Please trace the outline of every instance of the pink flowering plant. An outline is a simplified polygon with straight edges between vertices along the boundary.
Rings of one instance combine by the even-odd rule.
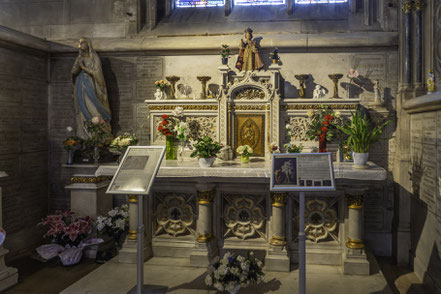
[[[80,243],[82,241],[88,237],[92,231],[93,225],[93,220],[90,216],[82,217],[76,217],[72,211],[69,210],[65,211],[56,211],[54,215],[49,215],[42,220],[37,226],[47,226],[48,230],[44,237],[50,238],[52,242],[60,245],[64,247],[68,245],[71,247],[74,246],[78,246]]]

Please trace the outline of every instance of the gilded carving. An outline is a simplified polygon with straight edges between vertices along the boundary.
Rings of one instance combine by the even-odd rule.
[[[286,203],[288,197],[288,193],[284,192],[284,193],[271,192],[272,204],[272,206],[279,207],[283,207]]]
[[[403,13],[410,13],[412,9],[412,1],[407,1],[402,4],[402,9]]]
[[[267,106],[263,105],[235,105],[234,108],[234,110],[266,110],[267,108]]]
[[[347,204],[349,208],[354,209],[361,209],[363,206],[363,195],[347,195]]]
[[[264,156],[264,115],[237,115],[235,118],[235,148],[242,145],[248,145],[253,148],[255,156]]]
[[[178,105],[175,104],[171,105],[149,105],[149,110],[168,110],[172,111],[173,110],[177,107],[181,107],[185,110],[218,110],[218,105]]]
[[[420,0],[417,0],[413,1],[413,8],[415,11],[419,11],[423,9],[424,9],[425,6],[424,1]]]
[[[184,197],[173,195],[166,196],[158,205],[156,212],[156,218],[157,228],[154,234],[156,236],[164,232],[174,237],[188,233],[195,235],[193,227],[194,221],[196,216],[194,212],[193,207],[185,201]]]
[[[348,237],[348,241],[346,243],[346,247],[350,248],[351,249],[363,249],[365,247],[363,241],[361,240],[356,239],[352,239]]]
[[[243,240],[252,237],[256,235],[266,239],[264,230],[265,226],[265,222],[264,209],[258,204],[259,200],[252,196],[241,196],[233,195],[231,196],[224,196],[228,203],[225,207],[223,217],[226,228],[226,232],[224,234],[224,238],[227,238],[231,234]]]
[[[212,203],[215,195],[215,191],[213,190],[209,191],[198,191],[197,193],[198,203],[201,204],[208,204]]]
[[[199,234],[197,238],[197,242],[200,243],[208,243],[212,238],[213,240],[213,235],[210,233],[206,233],[208,234]]]
[[[290,104],[288,105],[283,105],[281,106],[282,110],[310,110],[308,109],[318,110],[321,108],[321,104]],[[338,110],[336,109],[345,110],[356,110],[358,106],[355,102],[354,104],[327,104],[327,106],[331,109]]]
[[[285,237],[272,236],[272,237],[269,243],[274,246],[284,246],[288,243],[287,242]]]
[[[91,183],[95,184],[103,182],[110,179],[106,176],[90,177],[87,177],[75,176],[70,179],[71,184],[72,183]]]
[[[263,99],[265,98],[265,94],[262,90],[255,88],[249,88],[238,91],[236,94],[235,99],[239,100],[242,99],[252,100],[255,99]]]
[[[138,196],[136,195],[129,195],[128,198],[128,202],[131,203],[137,204],[138,202]]]

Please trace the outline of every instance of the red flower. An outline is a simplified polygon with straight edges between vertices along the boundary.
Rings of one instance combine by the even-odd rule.
[[[158,128],[159,131],[162,131],[163,130],[163,126],[161,124]]]
[[[170,136],[174,135],[170,132],[165,133],[166,136]]]
[[[317,131],[315,133],[316,136],[319,135]]]
[[[165,120],[160,123],[165,126],[166,125],[169,123]]]
[[[328,129],[326,126],[322,126],[320,129],[320,131],[326,132]]]
[[[328,126],[329,125],[329,121],[326,121],[326,119],[323,123],[324,126]]]
[[[329,121],[333,119],[333,116],[329,114],[328,114],[324,117],[325,121]]]
[[[168,115],[164,114],[160,117],[165,120],[166,119],[170,116]]]

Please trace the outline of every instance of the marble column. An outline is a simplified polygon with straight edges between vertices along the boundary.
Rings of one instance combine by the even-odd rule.
[[[198,211],[197,228],[196,227],[197,234],[195,246],[192,250],[190,256],[190,266],[205,267],[209,265],[211,261],[218,253],[214,236],[213,235],[213,226],[212,222],[213,216],[213,203],[215,196],[215,184],[207,183],[203,183],[199,184],[196,184],[197,194]]]
[[[10,267],[6,266],[5,261],[5,257],[9,250],[8,250],[1,245],[0,246],[0,292],[18,283],[18,270],[15,268]],[[2,219],[2,189],[0,186],[0,228],[3,228]],[[0,179],[1,177],[5,177],[8,175],[4,172],[0,170]]]
[[[271,192],[272,206],[271,229],[271,238],[269,242],[269,246],[265,260],[265,269],[272,271],[279,271],[288,272],[290,269],[290,261],[286,247],[287,243],[285,233],[285,211],[286,203],[288,196],[288,192],[281,193]]]
[[[416,73],[415,82],[417,87],[420,88],[424,87],[423,78],[423,33],[422,11],[424,7],[424,2],[421,0],[417,0],[413,2],[413,9],[415,12],[415,48],[416,70],[415,68]]]
[[[129,212],[128,210],[129,218],[129,229],[128,234],[126,240],[123,245],[122,249],[119,251],[118,260],[121,263],[137,263],[137,229],[138,217],[137,213],[138,203],[137,195],[129,195],[128,198]]]
[[[411,54],[411,14],[412,6],[411,1],[403,2],[402,8],[403,14],[403,29],[404,33],[403,60],[403,84],[410,86],[411,84],[411,79],[412,75],[411,70],[411,61],[412,63]]]
[[[348,208],[348,230],[346,234],[347,238],[344,256],[344,266],[343,264],[344,274],[363,275],[370,275],[370,265],[364,250],[365,246],[363,240],[363,227],[364,223],[363,218],[363,199],[366,192],[366,188],[354,188],[346,190],[346,201]]]

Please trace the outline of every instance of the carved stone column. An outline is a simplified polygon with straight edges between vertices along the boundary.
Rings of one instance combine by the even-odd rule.
[[[286,272],[290,270],[290,261],[286,247],[287,242],[285,235],[285,206],[288,196],[288,192],[281,193],[271,192],[272,204],[271,231],[271,238],[269,242],[269,246],[266,259],[265,257],[265,269],[272,271],[281,271]]]
[[[127,237],[120,252],[119,251],[118,259],[120,263],[137,263],[137,221],[138,223],[137,208],[138,204],[137,195],[129,195],[128,198],[129,212],[128,210],[129,218],[129,229]]]
[[[415,83],[418,88],[424,88],[423,77],[423,28],[422,11],[424,7],[424,2],[421,0],[417,0],[413,2],[413,9],[415,12],[415,53],[416,67],[415,71],[416,71]]]
[[[366,192],[365,188],[352,188],[346,190],[346,201],[348,208],[348,231],[346,234],[347,238],[344,258],[344,274],[365,275],[370,275],[370,265],[364,250],[365,246],[363,240],[363,227],[364,223],[363,216],[363,199]]]
[[[212,223],[213,215],[213,203],[215,196],[215,184],[200,183],[196,185],[197,193],[198,210],[197,229],[196,227],[197,234],[195,246],[190,255],[190,265],[200,267],[205,267],[209,265],[211,260],[217,255],[217,249],[215,239],[213,235],[213,227]]]
[[[403,69],[404,76],[403,77],[403,83],[406,87],[411,85],[411,79],[412,75],[411,70],[411,61],[412,63],[411,54],[411,14],[412,6],[411,1],[405,1],[402,6],[403,16],[403,26],[404,36]]]

